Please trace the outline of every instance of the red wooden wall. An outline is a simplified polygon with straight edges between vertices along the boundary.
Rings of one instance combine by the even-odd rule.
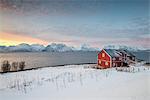
[[[99,66],[97,67],[102,68],[110,68],[111,66],[111,58],[103,49],[98,55],[98,64]],[[104,55],[106,56],[103,56]]]

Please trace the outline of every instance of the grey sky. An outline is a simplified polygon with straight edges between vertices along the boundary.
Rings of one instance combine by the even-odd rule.
[[[33,38],[37,38],[49,42],[62,42],[69,45],[73,45],[77,46],[83,43],[91,44],[91,46],[102,47],[109,44],[116,44],[134,46],[140,47],[149,48],[148,42],[150,42],[149,37],[149,21],[150,23],[149,16],[149,12],[150,14],[149,7],[149,0],[0,0],[0,5],[1,9],[0,10],[1,28],[0,32],[7,32],[12,34],[24,36],[28,36]]]

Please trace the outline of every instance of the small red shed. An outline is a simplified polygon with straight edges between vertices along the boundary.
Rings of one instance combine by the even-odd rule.
[[[130,62],[134,60],[135,60],[135,56],[125,50],[121,50],[111,49],[103,49],[98,55],[98,68],[105,68],[116,67],[120,67],[126,65],[130,64],[128,63]],[[128,55],[130,56],[127,56]]]

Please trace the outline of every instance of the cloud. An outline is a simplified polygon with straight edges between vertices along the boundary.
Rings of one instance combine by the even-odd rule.
[[[103,45],[111,43],[114,43],[138,45],[148,47],[146,42],[149,35],[149,25],[148,8],[147,4],[148,0],[143,0],[139,3],[140,0],[127,0],[123,1],[117,0],[77,0],[18,0],[0,0],[0,12],[1,10],[0,16],[2,20],[1,28],[0,32],[7,33],[24,37],[29,37],[32,39],[36,39],[48,42],[63,42],[69,44],[78,45],[81,43],[89,43],[94,46]],[[138,40],[142,41],[140,44]]]
[[[4,33],[0,32],[0,43],[4,43],[4,46],[6,44],[10,45],[14,45],[22,43],[27,43],[31,44],[36,43],[46,45],[49,43],[46,41],[31,37],[19,35],[17,35],[9,33]]]
[[[0,6],[2,9],[14,11],[26,13],[28,13],[32,14],[34,11],[34,13],[43,14],[48,15],[46,14],[55,15],[68,15],[76,13],[78,13],[83,14],[81,13],[87,14],[92,13],[99,8],[99,3],[100,5],[101,1],[95,0],[85,0],[87,1],[81,0],[0,0]]]

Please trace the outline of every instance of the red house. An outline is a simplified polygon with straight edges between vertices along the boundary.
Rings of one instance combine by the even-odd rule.
[[[116,67],[120,67],[126,65],[127,65],[132,62],[135,61],[135,56],[125,50],[121,50],[109,49],[103,49],[98,55],[98,68],[105,68]]]

